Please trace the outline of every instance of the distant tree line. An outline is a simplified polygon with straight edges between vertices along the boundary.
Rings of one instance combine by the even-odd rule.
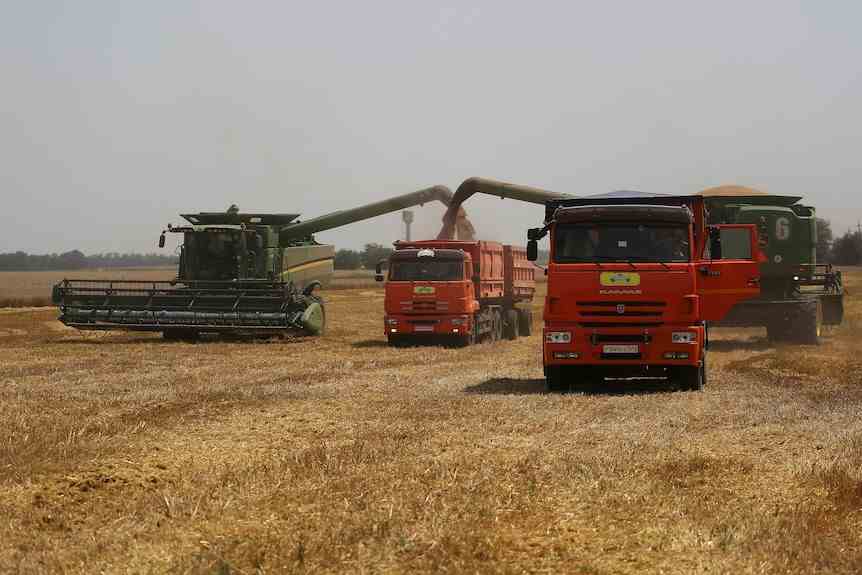
[[[122,254],[114,252],[101,254],[87,255],[78,250],[72,250],[64,253],[37,255],[20,251],[12,253],[0,253],[0,271],[37,271],[60,270],[75,270],[93,268],[148,267],[168,266],[177,265],[178,257],[158,254],[138,254],[132,253]]]
[[[335,255],[334,265],[335,269],[345,270],[368,269],[374,269],[379,260],[388,258],[393,251],[393,249],[374,243],[369,243],[364,246],[363,250],[359,251],[344,249],[338,249]]]
[[[831,263],[839,265],[862,265],[862,233],[858,230],[853,231],[849,230],[843,235],[834,239],[830,221],[818,218],[817,259],[818,263]]]

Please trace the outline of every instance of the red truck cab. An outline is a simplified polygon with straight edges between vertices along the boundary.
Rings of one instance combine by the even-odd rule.
[[[388,258],[388,274],[384,277],[382,263],[378,264],[377,281],[386,279],[384,332],[391,345],[437,341],[467,345],[482,339],[497,340],[506,337],[510,339],[529,333],[531,321],[529,310],[515,305],[521,302],[530,302],[535,288],[535,266],[527,260],[525,249],[484,241],[430,240],[411,242],[395,242],[396,251]]]
[[[537,252],[536,240],[550,232],[550,258],[547,269],[548,287],[544,308],[543,362],[548,390],[562,390],[581,383],[603,383],[606,378],[659,377],[677,380],[683,389],[700,390],[706,382],[708,337],[707,322],[720,320],[737,302],[759,295],[759,254],[755,226],[734,225],[706,227],[701,197],[643,196],[623,197],[617,196],[548,202],[545,228],[530,230],[528,251],[533,258]]]

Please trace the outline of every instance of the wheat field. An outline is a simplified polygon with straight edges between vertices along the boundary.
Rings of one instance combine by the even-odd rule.
[[[388,349],[382,335],[382,290],[352,289],[326,293],[329,330],[323,338],[265,342],[166,342],[147,334],[75,332],[57,323],[53,308],[0,311],[0,571],[27,573],[327,573],[475,572],[490,573],[859,573],[862,564],[862,305],[850,299],[846,324],[831,331],[819,347],[773,346],[761,330],[715,330],[710,382],[703,394],[627,386],[587,395],[543,393],[539,336],[463,349],[422,348]],[[849,274],[850,289],[862,283],[862,272]]]

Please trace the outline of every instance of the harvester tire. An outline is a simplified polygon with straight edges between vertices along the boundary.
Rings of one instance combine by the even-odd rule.
[[[326,319],[325,309],[322,301],[318,298],[313,298],[313,300],[308,306],[303,313],[300,321],[307,334],[315,336],[323,335],[325,331]]]
[[[793,327],[793,332],[797,337],[799,343],[810,345],[816,345],[819,343],[822,330],[823,320],[823,312],[821,303],[819,299],[809,303],[803,311],[795,319]]]
[[[819,299],[810,299],[808,300],[800,300],[792,303],[792,308],[781,316],[775,318],[767,324],[767,332],[769,340],[775,342],[787,342],[806,345],[818,345],[823,325],[823,308]]]
[[[532,331],[532,311],[525,309],[517,309],[516,311],[519,317],[518,319],[519,333],[520,336],[527,337],[531,335]]]
[[[517,339],[519,332],[519,313],[514,309],[509,309],[505,311],[505,321],[504,330],[506,339],[511,340]]]
[[[182,329],[179,328],[175,329],[167,329],[162,332],[163,339],[167,341],[177,341],[194,342],[198,340],[199,334],[196,330],[190,329]]]

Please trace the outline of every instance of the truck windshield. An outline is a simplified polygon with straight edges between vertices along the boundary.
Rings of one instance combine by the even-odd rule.
[[[464,279],[464,266],[462,261],[431,261],[419,260],[417,261],[397,261],[392,263],[389,277],[390,281],[457,281]]]
[[[554,261],[559,263],[618,261],[623,262],[684,262],[690,260],[689,232],[687,226],[667,224],[614,224],[610,225],[596,224],[571,224],[561,223],[556,226],[554,233]]]

